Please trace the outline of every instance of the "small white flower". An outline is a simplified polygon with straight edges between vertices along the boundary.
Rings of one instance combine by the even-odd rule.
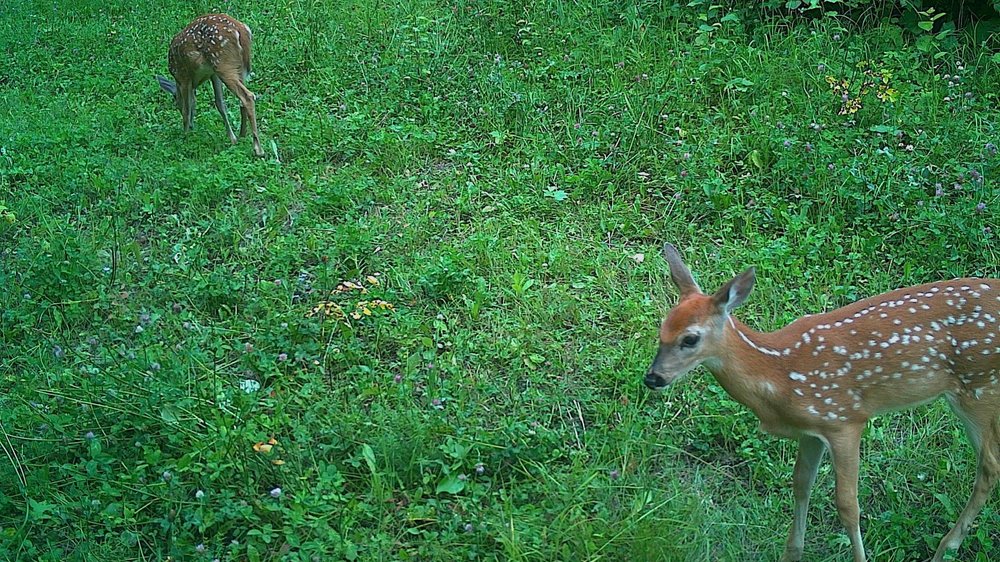
[[[240,382],[240,389],[244,392],[248,394],[258,391],[261,387],[260,382],[252,379],[245,379]]]

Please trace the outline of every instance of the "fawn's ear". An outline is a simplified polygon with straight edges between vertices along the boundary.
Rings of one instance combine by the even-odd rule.
[[[682,297],[693,293],[697,294],[701,292],[690,271],[684,263],[677,249],[671,243],[665,243],[662,251],[662,255],[669,265],[670,273],[673,282],[677,287]]]
[[[158,74],[156,77],[160,87],[172,95],[176,95],[176,84],[172,81]]]
[[[731,311],[742,304],[748,297],[755,283],[755,268],[751,267],[746,270],[728,282],[715,293],[712,298],[719,311],[728,315]]]

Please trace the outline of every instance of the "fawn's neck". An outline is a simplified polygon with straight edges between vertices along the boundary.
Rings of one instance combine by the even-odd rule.
[[[724,348],[717,358],[706,362],[705,365],[732,398],[750,408],[760,417],[765,417],[767,413],[760,410],[772,399],[780,399],[779,394],[781,388],[778,384],[783,361],[789,354],[783,346],[778,346],[774,334],[755,332],[738,320],[730,316],[727,320],[723,335]]]

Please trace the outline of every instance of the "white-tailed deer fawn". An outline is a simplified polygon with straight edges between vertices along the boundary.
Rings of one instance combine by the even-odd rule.
[[[659,390],[703,363],[732,398],[753,410],[766,432],[800,441],[793,474],[794,504],[792,524],[781,561],[799,561],[802,555],[810,492],[825,449],[830,448],[836,480],[836,506],[851,543],[855,562],[867,560],[860,530],[857,494],[860,440],[867,421],[878,413],[920,405],[943,395],[964,423],[979,459],[972,495],[951,531],[941,541],[932,560],[941,562],[946,552],[958,548],[1000,476],[1000,279],[959,279],[904,288],[869,298],[830,312],[804,317],[773,333],[756,333],[729,314],[749,296],[755,281],[755,269],[747,269],[710,296],[702,293],[675,248],[668,243],[662,251],[681,297],[660,325],[658,352],[644,379],[647,386]]]
[[[215,98],[215,105],[221,115],[231,142],[235,145],[238,140],[230,124],[223,95],[223,84],[239,98],[241,116],[240,137],[245,136],[248,120],[250,124],[255,156],[262,157],[264,153],[260,145],[255,113],[255,96],[243,85],[250,72],[252,35],[250,29],[243,23],[225,14],[209,14],[197,18],[173,38],[168,51],[168,69],[177,82],[171,81],[162,76],[156,76],[162,88],[173,95],[177,109],[182,113],[184,131],[192,130],[195,113],[195,89],[211,77]]]

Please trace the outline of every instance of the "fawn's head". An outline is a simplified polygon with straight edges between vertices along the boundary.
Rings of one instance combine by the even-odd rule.
[[[703,294],[694,280],[690,271],[684,264],[679,253],[671,244],[667,243],[663,249],[663,255],[669,266],[672,280],[680,292],[679,301],[667,314],[660,326],[658,351],[644,378],[645,386],[655,390],[662,389],[702,363],[717,358],[725,326],[730,312],[746,300],[755,282],[755,270],[752,266],[728,282],[712,295]]]
[[[172,95],[175,107],[179,110],[182,110],[181,102],[176,83],[161,75],[157,75],[156,78],[161,88]]]

